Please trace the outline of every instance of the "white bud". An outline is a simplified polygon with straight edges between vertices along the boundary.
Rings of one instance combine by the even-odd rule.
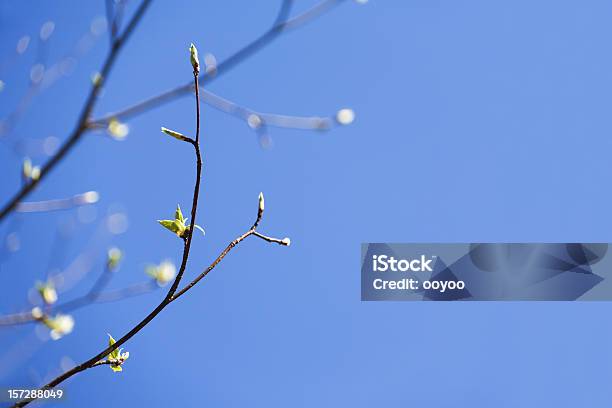
[[[41,308],[39,307],[34,307],[31,311],[32,317],[37,320],[41,319],[43,317],[43,313]]]
[[[88,191],[78,196],[80,201],[85,204],[93,204],[99,201],[99,193],[95,191]]]
[[[346,108],[338,111],[336,115],[336,120],[339,124],[343,125],[347,125],[351,124],[354,120],[355,118],[355,114],[353,110],[351,109]]]
[[[51,329],[50,335],[53,340],[57,340],[69,333],[72,332],[75,323],[73,317],[69,315],[58,314],[53,318],[47,319],[43,322]]]
[[[40,177],[40,173],[41,171],[39,166],[36,166],[32,168],[31,177],[32,180],[38,180]]]
[[[91,77],[92,84],[95,86],[99,86],[102,80],[102,76],[99,72],[95,72]]]
[[[41,296],[46,304],[53,304],[57,301],[58,297],[56,290],[51,286],[44,286],[46,287],[42,288],[40,292]]]
[[[119,122],[116,118],[112,118],[108,123],[107,132],[110,136],[116,140],[123,140],[128,135],[129,131],[129,125]]]
[[[261,126],[263,122],[260,116],[256,114],[250,114],[247,119],[247,123],[250,128],[253,129],[257,129]]]
[[[32,163],[30,159],[26,157],[23,162],[22,167],[22,174],[25,179],[27,179],[31,178],[32,172],[32,167],[33,169]]]
[[[264,196],[262,192],[260,192],[259,197],[259,212],[262,213],[263,213],[265,204],[264,200]]]
[[[282,239],[281,244],[285,246],[290,246],[291,242],[290,238],[286,237]]]
[[[195,46],[192,42],[190,48],[190,58],[192,66],[196,75],[199,74],[200,66],[197,48]]]
[[[174,279],[176,275],[176,267],[172,262],[168,261],[164,261],[159,265],[158,269],[158,273],[157,280],[159,285],[164,285]]]
[[[160,287],[165,285],[169,282],[173,280],[176,275],[176,267],[170,260],[166,260],[157,265],[152,265],[146,268],[146,273],[156,280],[157,283]]]
[[[185,141],[189,139],[184,135],[180,133],[164,127],[161,127],[161,131],[166,134],[179,140]]]
[[[115,271],[118,267],[120,262],[123,257],[123,253],[120,249],[116,247],[113,247],[108,250],[107,255],[107,266],[108,270],[113,271]]]

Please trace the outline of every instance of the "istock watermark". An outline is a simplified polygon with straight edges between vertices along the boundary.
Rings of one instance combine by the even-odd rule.
[[[432,272],[431,265],[435,258],[428,258],[424,255],[422,255],[417,259],[396,259],[392,256],[382,255],[372,255],[373,263],[373,271],[378,271],[383,272],[388,270],[396,272],[400,271],[404,272],[409,271],[425,271]]]
[[[401,244],[370,243],[361,245],[361,299],[365,301],[411,301],[424,300],[429,301],[538,300],[612,300],[612,257],[606,256],[609,244],[605,243],[511,243]]]

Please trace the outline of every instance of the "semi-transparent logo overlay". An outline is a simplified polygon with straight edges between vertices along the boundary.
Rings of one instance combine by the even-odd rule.
[[[423,301],[548,300],[612,300],[612,254],[608,254],[608,243],[507,243],[399,244],[370,243],[362,244],[361,299],[367,301]]]

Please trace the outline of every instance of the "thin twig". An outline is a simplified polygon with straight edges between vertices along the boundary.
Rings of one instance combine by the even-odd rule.
[[[202,164],[199,142],[200,138],[200,106],[198,80],[198,69],[194,65],[194,79],[196,106],[196,135],[194,140],[187,141],[193,145],[196,156],[196,179],[192,202],[190,229],[184,239],[184,247],[181,265],[178,273],[172,285],[164,298],[157,307],[127,333],[114,343],[88,360],[76,366],[57,377],[41,388],[43,390],[52,388],[78,373],[102,364],[100,361],[139,332],[161,312],[167,306],[194,286],[203,278],[240,242],[252,234],[263,238],[263,235],[256,233],[256,229],[260,222],[263,215],[263,197],[260,196],[260,202],[256,220],[248,231],[229,244],[207,269],[177,293],[177,290],[187,265],[195,222],[198,203]],[[27,399],[16,403],[13,407],[22,407],[30,403],[34,399]],[[288,246],[288,239],[282,240],[283,244]],[[271,238],[272,242],[281,241]]]
[[[249,236],[253,235],[263,239],[269,242],[273,242],[288,246],[290,242],[288,238],[280,239],[268,237],[259,233],[256,230],[263,216],[264,210],[263,206],[260,204],[255,222],[253,224],[249,230],[232,241],[207,268],[181,290],[171,297],[170,302],[174,301],[192,288],[221,262],[224,257],[238,244]]]
[[[312,130],[326,130],[332,127],[335,123],[333,116],[304,116],[286,115],[274,113],[264,113],[237,103],[207,90],[200,88],[203,102],[220,111],[228,114],[246,122],[251,128],[256,129],[261,126],[266,126],[291,129]],[[90,122],[90,128],[95,129],[106,129],[112,120],[122,120],[126,117],[112,113]],[[259,121],[259,123],[253,123],[253,121]]]
[[[58,199],[30,202],[22,202],[17,205],[16,210],[18,212],[30,213],[33,212],[45,212],[69,209],[80,206],[92,204],[98,201],[98,193],[94,191],[90,191],[85,193],[75,195],[71,197]]]
[[[288,31],[302,26],[318,17],[324,12],[331,10],[334,6],[338,5],[345,0],[323,0],[312,8],[288,20],[279,19],[279,17],[285,15],[289,9],[287,5],[291,0],[285,0],[282,5],[274,24],[264,33],[217,65],[216,73],[213,77],[204,72],[201,77],[201,85],[207,85],[252,55],[271,43],[282,34]],[[192,91],[193,87],[192,83],[187,83],[149,98],[99,119],[94,120],[93,123],[102,123],[113,118],[124,120],[138,115],[188,94]]]
[[[61,147],[42,168],[40,178],[32,181],[25,185],[0,211],[0,221],[13,211],[19,202],[31,192],[34,188],[64,157],[74,146],[89,127],[90,123],[100,123],[100,119],[89,122],[89,116],[93,109],[99,89],[105,81],[115,60],[119,50],[131,33],[149,4],[151,0],[144,0],[122,35],[115,42],[101,72],[101,80],[94,85],[75,129],[71,135]],[[273,24],[268,30],[225,60],[218,64],[214,76],[203,74],[201,80],[202,85],[209,83],[234,67],[270,43],[283,33],[304,25],[345,0],[323,0],[312,8],[288,20],[292,0],[283,0],[278,14]],[[137,115],[191,92],[193,87],[192,83],[188,83],[150,98],[115,113],[114,117],[118,119]]]
[[[277,243],[277,244],[286,246],[289,245],[289,241],[290,242],[287,238],[281,239],[276,238],[264,235],[254,230],[253,235],[257,236],[257,237],[262,239],[265,241],[272,243]]]
[[[98,98],[98,94],[108,77],[120,51],[127,41],[138,23],[151,3],[151,0],[143,0],[122,35],[117,38],[113,44],[100,72],[100,79],[94,82],[77,122],[75,128],[70,136],[58,150],[41,169],[39,178],[30,181],[22,187],[22,188],[0,211],[0,220],[7,216],[17,205],[24,197],[28,195],[67,154],[81,138],[87,129],[87,123]]]
[[[149,280],[118,289],[103,291],[104,288],[110,279],[112,272],[106,270],[98,279],[91,289],[86,294],[71,300],[53,305],[44,312],[49,315],[59,312],[70,312],[93,304],[113,302],[119,301],[151,292],[159,288],[155,280]],[[36,322],[38,320],[33,316],[31,311],[24,311],[16,313],[0,316],[0,327],[5,326],[13,326]]]
[[[101,360],[96,362],[91,366],[94,367],[102,365],[109,365],[113,363],[109,360]]]
[[[172,297],[177,289],[187,265],[193,234],[195,224],[198,201],[202,164],[199,144],[200,122],[200,108],[199,93],[196,91],[196,137],[194,141],[190,142],[194,148],[196,156],[196,178],[192,202],[190,228],[184,240],[184,245],[181,265],[174,281],[161,303],[140,322],[125,335],[97,355],[67,371],[47,384],[41,389],[48,389],[54,387],[68,378],[80,372],[95,366],[96,363],[126,342],[148,324],[152,320],[169,304]],[[15,404],[14,407],[23,407],[35,399],[25,399]],[[198,90],[198,72],[194,66],[194,85]]]

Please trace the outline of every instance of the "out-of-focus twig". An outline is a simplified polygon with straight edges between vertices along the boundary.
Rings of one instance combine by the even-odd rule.
[[[40,178],[32,181],[23,187],[0,211],[0,221],[8,215],[24,197],[28,195],[34,188],[63,158],[90,127],[90,123],[99,123],[105,121],[100,119],[90,121],[89,117],[97,99],[97,94],[106,80],[119,51],[139,21],[151,0],[143,0],[124,32],[114,43],[100,73],[100,81],[94,81],[93,88],[77,123],[75,130],[57,152],[42,168]],[[267,31],[220,63],[216,66],[215,75],[202,74],[201,84],[204,85],[212,81],[267,45],[283,33],[304,25],[345,0],[323,0],[312,8],[296,16],[289,18],[293,0],[284,0],[272,25]],[[190,93],[194,85],[187,83],[124,109],[112,115],[117,119],[129,117],[146,111],[179,97]]]
[[[208,84],[220,76],[226,73],[247,58],[271,43],[282,34],[289,31],[301,27],[346,0],[322,0],[316,5],[306,11],[291,18],[287,19],[293,2],[285,0],[282,4],[280,10],[271,27],[265,32],[216,66],[215,75],[202,74],[201,86]],[[112,118],[119,120],[124,120],[135,116],[193,92],[193,84],[187,82],[186,84],[164,92],[106,116],[92,121],[97,124],[107,122]]]
[[[94,19],[91,23],[88,31],[80,37],[73,49],[56,62],[47,67],[40,59],[32,67],[30,73],[30,85],[13,110],[7,116],[0,120],[0,137],[8,137],[8,135],[27,111],[35,97],[43,91],[52,85],[62,77],[68,75],[73,69],[79,58],[87,52],[94,43],[95,38],[99,36],[103,31],[103,27],[99,19]],[[39,54],[45,55],[44,51],[49,37],[39,43]],[[14,146],[13,150],[18,149]]]
[[[285,115],[273,113],[264,113],[244,106],[220,96],[208,90],[201,90],[203,103],[204,102],[216,109],[242,120],[255,130],[260,127],[266,126],[282,128],[308,130],[326,130],[332,127],[336,123],[333,116],[311,116],[307,117],[303,116]],[[90,128],[106,129],[112,120],[124,119],[111,114],[90,123]]]
[[[161,287],[152,279],[146,281],[134,284],[123,288],[103,291],[99,281],[87,294],[66,302],[55,305],[46,310],[47,313],[63,312],[68,312],[80,309],[98,303],[103,303],[116,302],[149,293]],[[37,321],[31,311],[26,311],[0,316],[0,326],[11,326],[29,323],[33,323]],[[108,275],[105,272],[100,278],[107,279]]]
[[[89,191],[84,193],[75,195],[67,198],[30,202],[22,202],[17,205],[16,211],[24,213],[39,212],[45,212],[69,209],[85,205],[93,204],[97,202],[99,198],[97,191]]]
[[[41,169],[39,178],[31,180],[25,185],[21,189],[0,211],[0,220],[8,215],[47,175],[66,155],[80,139],[87,129],[87,124],[94,107],[98,99],[99,92],[106,81],[117,58],[120,52],[151,3],[151,0],[143,0],[125,29],[121,35],[114,42],[100,72],[99,79],[93,82],[92,87],[72,133],[59,149]]]
[[[260,194],[257,218],[249,230],[231,243],[226,248],[204,272],[182,289],[177,292],[188,262],[193,235],[199,198],[202,167],[202,160],[200,148],[200,102],[198,81],[199,77],[199,62],[196,48],[192,43],[191,50],[191,60],[193,68],[193,77],[195,90],[196,110],[196,129],[195,138],[191,138],[164,128],[164,132],[177,139],[191,144],[194,148],[196,159],[196,178],[192,200],[190,224],[184,235],[179,235],[183,240],[184,244],[181,264],[178,272],[171,286],[163,300],[140,322],[118,340],[111,342],[108,347],[94,356],[60,375],[41,388],[43,390],[52,388],[78,373],[94,367],[100,364],[99,362],[143,329],[147,325],[172,302],[192,288],[195,284],[207,275],[239,242],[252,235],[259,237],[269,242],[276,242],[282,245],[290,245],[287,238],[281,240],[264,236],[255,232],[263,216],[264,210],[264,201],[263,194]],[[17,402],[13,407],[23,407],[36,399],[30,398]],[[182,212],[180,218],[182,222]]]

